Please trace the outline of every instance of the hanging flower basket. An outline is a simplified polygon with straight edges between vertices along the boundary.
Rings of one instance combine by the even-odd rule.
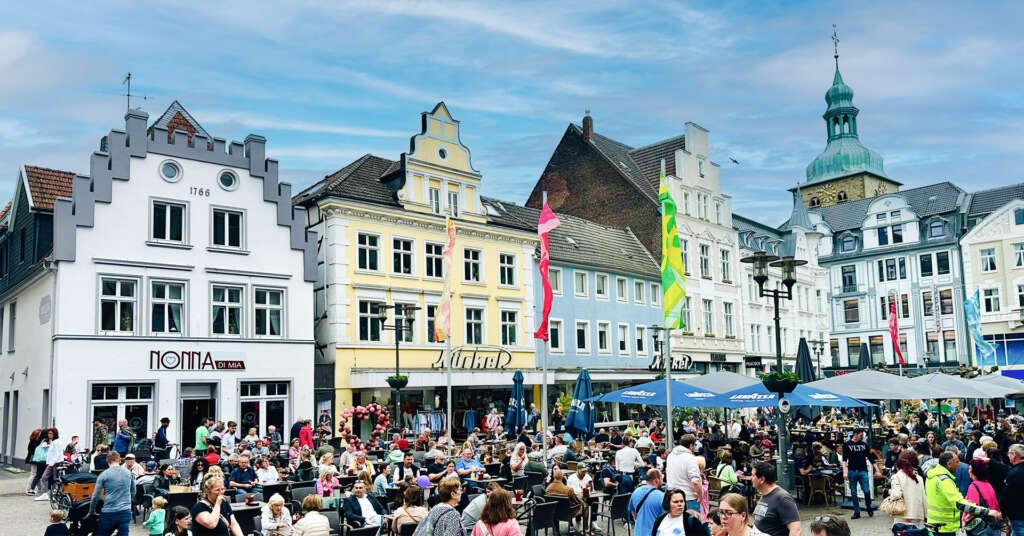
[[[394,389],[401,389],[407,386],[408,382],[408,376],[391,376],[386,379],[389,386]]]
[[[799,378],[795,373],[789,372],[771,372],[773,373],[763,374],[760,377],[765,388],[770,392],[782,394],[791,393],[799,383]]]

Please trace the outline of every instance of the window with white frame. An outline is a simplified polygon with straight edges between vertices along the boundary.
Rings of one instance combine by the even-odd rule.
[[[817,309],[817,313],[823,313],[823,295],[820,289],[815,290]]]
[[[359,270],[379,271],[379,243],[380,237],[376,235],[364,233],[357,234],[357,266]]]
[[[749,326],[750,330],[750,348],[752,352],[759,352],[759,341],[757,335],[756,325],[752,324]]]
[[[634,281],[634,299],[635,303],[640,304],[645,304],[646,287],[644,281]]]
[[[723,281],[732,281],[731,272],[730,251],[727,249],[720,249],[721,263],[721,276]]]
[[[704,331],[706,335],[710,335],[714,333],[713,314],[713,300],[709,299],[703,299],[702,302],[703,309],[702,310],[704,322]]]
[[[509,346],[513,346],[517,344],[517,331],[518,327],[517,316],[517,311],[503,310],[500,313],[502,345]]]
[[[709,279],[711,278],[710,259],[711,246],[704,244],[700,244],[699,247],[700,263],[701,277]]]
[[[1015,267],[1024,267],[1024,243],[1017,243],[1013,244],[1015,259]]]
[[[481,267],[481,250],[466,248],[463,253],[464,261],[464,281],[477,283],[481,281],[482,272]]]
[[[730,302],[723,302],[723,319],[725,336],[730,337],[734,336],[733,321],[733,304]]]
[[[382,334],[383,316],[381,307],[382,303],[377,301],[369,300],[360,300],[358,305],[359,309],[359,341],[366,342],[380,342],[382,339]]]
[[[454,218],[459,217],[459,196],[458,191],[451,191],[447,192],[448,208],[450,212],[450,216]]]
[[[685,296],[683,302],[682,316],[683,326],[683,330],[687,331],[692,333],[693,327],[691,320],[691,299],[689,296]]]
[[[660,284],[654,283],[650,283],[651,293],[651,304],[657,306],[655,305],[660,305],[661,297],[661,289]]]
[[[598,353],[610,353],[611,349],[610,342],[610,322],[597,322],[597,333]]]
[[[587,297],[587,276],[586,272],[574,271],[574,294],[578,297]]]
[[[626,279],[621,277],[616,277],[616,285],[617,301],[624,302],[628,301],[628,283]]]
[[[213,244],[220,247],[239,248],[243,247],[243,213],[240,211],[221,209],[213,209]]]
[[[100,314],[101,318],[100,325],[101,331],[114,333],[131,333],[135,332],[136,307],[137,297],[136,288],[137,282],[131,279],[109,278],[101,278]],[[12,328],[9,334],[9,339],[13,340],[14,336]],[[14,304],[12,303],[12,311],[11,316],[12,322],[14,317]]]
[[[1015,287],[1017,288],[1018,303],[1018,307],[1024,308],[1024,284],[1019,284]],[[2,315],[0,315],[0,324],[2,324]]]
[[[438,307],[438,305],[427,305],[425,309],[426,317],[426,335],[425,340],[428,342],[438,342],[435,331],[435,324]]]
[[[516,259],[515,255],[502,253],[499,256],[499,283],[503,286],[516,286]]]
[[[552,352],[563,352],[564,350],[562,342],[564,337],[562,337],[563,331],[562,327],[564,323],[560,320],[549,319],[549,339],[550,347]]]
[[[401,326],[401,330],[396,331],[401,342],[414,342],[416,305],[409,303],[394,303],[394,318],[396,326]]]
[[[715,224],[722,224],[722,206],[721,202],[716,200],[715,203]]]
[[[430,187],[428,191],[428,202],[430,206],[432,212],[436,214],[440,214],[441,212],[440,191],[439,188]]]
[[[748,298],[751,302],[755,302],[758,298],[758,289],[752,274],[747,274],[747,280]]]
[[[682,204],[683,208],[683,212],[686,216],[690,216],[690,194],[688,191],[684,191],[683,194]]]
[[[681,253],[685,275],[690,275],[690,265],[688,251],[688,240],[682,239],[680,241],[681,249]]]
[[[394,274],[405,275],[411,275],[413,272],[413,241],[408,239],[400,238],[393,238],[392,250],[393,252],[393,264],[392,269]]]
[[[549,268],[548,274],[549,276],[549,283],[551,287],[553,295],[562,295],[562,270],[559,268]]]
[[[121,420],[126,420],[129,428],[139,437],[148,437],[152,431],[151,424],[154,397],[153,390],[153,384],[104,384],[96,383],[91,385],[91,392],[89,402],[89,414],[94,422],[98,421],[106,425],[111,430],[118,430],[117,423]]]
[[[257,434],[261,437],[265,436],[269,427],[273,426],[277,430],[283,430],[289,420],[288,412],[289,394],[289,382],[242,382],[240,386],[239,407],[240,425],[243,429],[256,428]]]
[[[466,344],[483,344],[483,309],[477,308],[465,308]]]
[[[932,221],[929,225],[929,238],[936,238],[944,236],[944,225],[942,221],[935,220],[937,221]]]
[[[595,274],[595,296],[600,299],[608,299],[608,275],[604,274]]]
[[[995,249],[993,248],[980,249],[981,267],[981,271],[984,272],[994,271],[997,269]]]
[[[425,243],[425,273],[426,277],[435,278],[443,278],[443,245],[438,243]]]
[[[151,239],[159,241],[183,243],[186,239],[185,226],[185,217],[186,205],[179,203],[174,203],[166,201],[154,200],[152,204],[152,220]]]
[[[150,298],[151,308],[151,334],[181,334],[184,323],[184,283],[153,281],[151,285],[151,294]]]
[[[626,324],[618,324],[617,328],[618,342],[618,350],[621,355],[629,355],[629,326]]]
[[[211,314],[211,332],[216,335],[241,335],[242,315],[242,302],[243,287],[215,285],[212,287]]]
[[[636,339],[635,344],[636,350],[638,355],[646,355],[646,327],[641,325],[635,325],[635,333]]]
[[[253,292],[254,296],[254,331],[256,336],[278,337],[282,335],[282,324],[284,309],[283,291],[279,289],[256,288]]]
[[[8,352],[15,352],[16,335],[17,303],[16,301],[12,301],[9,308],[8,343]]]
[[[576,321],[575,325],[576,335],[576,349],[578,353],[590,353],[589,326],[589,321]]]
[[[988,289],[984,289],[982,293],[983,297],[984,309],[985,312],[989,313],[1000,312],[999,288],[990,288]]]

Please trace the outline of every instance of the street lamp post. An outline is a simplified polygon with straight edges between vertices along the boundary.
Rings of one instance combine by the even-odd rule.
[[[652,337],[654,345],[652,350],[656,350],[660,352],[665,375],[666,387],[666,408],[665,417],[663,421],[666,426],[666,447],[669,452],[673,447],[673,427],[671,393],[671,360],[670,355],[667,355],[665,350],[667,346],[669,332],[663,326],[652,325],[647,327],[652,333]],[[659,348],[659,332],[665,331],[665,340]]]
[[[814,341],[809,341],[812,349],[816,355],[818,367],[818,373],[819,379],[823,379],[824,377],[823,371],[821,363],[821,357],[823,353],[826,341],[822,340],[812,340]]]
[[[384,322],[386,315],[382,313],[379,317],[382,330],[390,330],[395,332],[395,375],[396,379],[400,375],[399,368],[399,351],[400,343],[403,333],[412,330],[412,319],[406,321],[406,317],[422,308],[414,305],[400,304],[388,304],[378,306],[382,310],[393,309],[395,312],[393,325],[386,325]],[[401,430],[400,397],[400,388],[395,388],[395,410],[394,417],[396,429]],[[402,317],[398,317],[401,312]]]
[[[792,288],[796,281],[795,274],[795,267],[805,265],[806,261],[796,259],[792,256],[779,257],[760,251],[748,257],[742,258],[741,262],[753,265],[754,279],[757,283],[760,297],[771,296],[773,300],[776,349],[776,366],[779,373],[783,372],[781,337],[780,299],[792,300]],[[779,447],[778,468],[779,484],[786,489],[791,489],[790,467],[787,456],[788,434],[785,414],[779,412],[779,417],[776,421]],[[768,266],[781,268],[782,274],[782,283],[786,289],[765,289],[764,286],[768,279]]]

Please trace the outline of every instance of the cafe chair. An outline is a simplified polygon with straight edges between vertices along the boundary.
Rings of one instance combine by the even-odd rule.
[[[554,529],[557,535],[559,532],[556,519],[556,511],[559,503],[553,501],[547,502],[536,503],[532,510],[532,515],[529,519],[529,536],[536,536],[540,530],[544,531],[545,536],[548,536],[551,529]]]
[[[545,487],[541,484],[537,484],[532,486],[532,492],[534,497],[540,499],[545,496]]]
[[[722,481],[718,478],[714,476],[709,476],[707,477],[709,485],[708,487],[709,503],[710,507],[717,507],[721,493]]]
[[[570,471],[576,471],[579,462],[575,461],[569,461],[567,462],[566,463],[566,469]]]
[[[341,528],[341,514],[336,510],[321,510],[321,514],[327,518],[329,522],[330,530],[334,533],[340,534],[342,529]]]
[[[832,486],[830,477],[826,475],[811,475],[807,488],[807,504],[810,505],[815,495],[821,495],[824,499],[826,505],[830,505],[831,500],[830,498]]]
[[[275,484],[268,484],[263,486],[263,496],[270,498],[275,494],[279,495],[287,501],[290,500],[289,485],[288,483],[279,483]]]
[[[525,473],[527,482],[529,486],[539,485],[543,485],[545,476],[544,474],[540,472],[526,471]]]
[[[253,530],[251,531],[249,536],[263,536],[261,515],[257,515],[253,520]]]
[[[419,523],[406,523],[402,525],[401,524],[399,532],[399,536],[412,536],[417,528]]]
[[[628,535],[632,534],[632,523],[628,511],[628,506],[630,498],[630,494],[620,494],[612,496],[609,509],[605,512],[598,511],[597,516],[607,518],[607,523],[605,533],[611,536],[615,536],[615,522],[620,520],[624,524]]]
[[[346,524],[342,525],[343,530],[342,534],[345,536],[376,536],[381,529],[381,527],[371,525],[358,528],[354,528]]]

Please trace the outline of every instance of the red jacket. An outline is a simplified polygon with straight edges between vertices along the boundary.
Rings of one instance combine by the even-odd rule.
[[[301,428],[299,432],[299,436],[300,446],[307,446],[312,449],[313,448],[312,429],[309,425],[306,425]]]

